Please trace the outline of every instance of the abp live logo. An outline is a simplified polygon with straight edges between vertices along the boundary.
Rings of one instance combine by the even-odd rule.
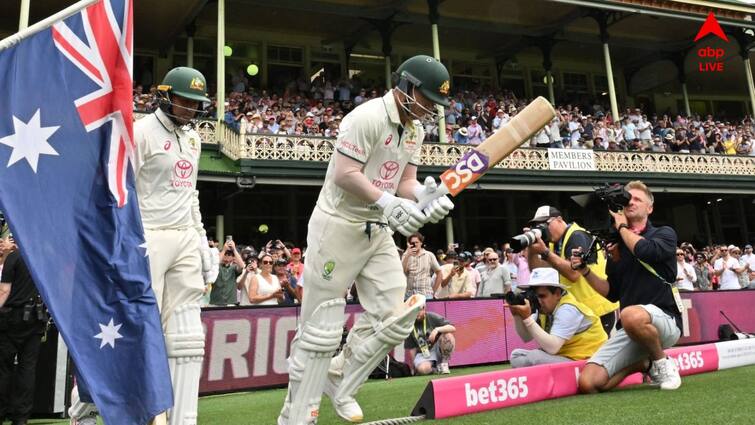
[[[715,72],[724,72],[724,64],[723,59],[725,55],[725,50],[719,47],[715,48],[709,46],[705,46],[697,49],[697,54],[700,59],[698,63],[698,71],[702,73]],[[710,12],[704,23],[693,41],[696,42],[708,35],[712,34],[720,38],[728,43],[729,40],[712,12]]]

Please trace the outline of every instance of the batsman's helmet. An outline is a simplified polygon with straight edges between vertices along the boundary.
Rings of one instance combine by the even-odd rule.
[[[450,105],[448,98],[450,86],[450,77],[447,69],[440,61],[432,57],[425,55],[417,55],[408,59],[399,66],[394,75],[397,80],[396,85],[404,92],[408,93],[409,89],[407,83],[412,85],[422,93],[423,95],[434,103],[446,107]]]
[[[167,73],[164,78],[162,83],[158,87],[159,91],[167,92],[168,94],[181,97],[199,102],[211,102],[207,96],[206,91],[206,80],[202,73],[195,69],[187,67],[176,67]]]

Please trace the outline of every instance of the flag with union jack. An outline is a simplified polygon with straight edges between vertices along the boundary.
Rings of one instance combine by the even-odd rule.
[[[171,382],[159,314],[151,285],[131,162],[134,151],[132,125],[132,69],[133,47],[132,0],[98,0],[86,8],[27,37],[0,52],[0,168],[0,210],[4,211],[23,257],[76,364],[80,384],[87,389],[108,424],[143,424],[172,406]]]

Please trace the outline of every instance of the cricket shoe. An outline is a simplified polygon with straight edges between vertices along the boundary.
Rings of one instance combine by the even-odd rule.
[[[450,374],[450,371],[449,366],[447,362],[442,362],[444,363],[440,363],[438,367],[438,373],[443,374]]]
[[[363,413],[361,408],[353,397],[346,397],[336,400],[335,396],[337,389],[341,382],[342,376],[342,370],[344,359],[342,353],[332,359],[327,381],[325,387],[324,392],[331,400],[333,406],[338,416],[347,421],[353,423],[358,423],[363,421]]]
[[[70,421],[70,425],[97,425],[97,412],[93,412],[79,418],[74,418],[72,417]]]

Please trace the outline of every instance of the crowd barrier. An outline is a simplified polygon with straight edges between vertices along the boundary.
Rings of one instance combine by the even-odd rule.
[[[299,311],[298,307],[237,307],[233,308],[210,308],[202,310],[202,318],[206,332],[206,352],[199,392],[204,395],[283,385],[287,383],[287,358],[296,327]],[[452,367],[504,362],[509,360],[510,353],[516,348],[535,348],[534,342],[524,343],[514,330],[514,322],[509,309],[498,299],[476,299],[459,301],[428,301],[428,310],[442,315],[456,326],[456,349],[450,363]],[[683,334],[679,343],[686,345],[718,341],[718,326],[727,323],[720,313],[722,311],[744,331],[755,331],[755,317],[752,313],[752,307],[755,303],[755,291],[744,290],[740,291],[698,292],[682,294],[685,310],[683,314]],[[347,305],[347,327],[351,326],[362,311],[360,305]],[[403,361],[407,354],[400,346],[392,352],[398,361]]]

